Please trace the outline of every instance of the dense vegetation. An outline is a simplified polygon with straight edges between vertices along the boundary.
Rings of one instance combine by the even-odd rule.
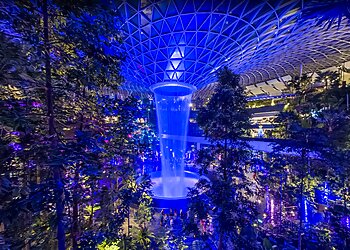
[[[282,249],[348,249],[350,245],[349,184],[350,167],[349,162],[349,87],[341,83],[337,72],[320,73],[316,81],[323,84],[317,88],[311,78],[306,75],[292,80],[289,86],[295,96],[287,100],[284,111],[277,117],[274,136],[283,140],[276,141],[273,153],[254,152],[242,137],[249,134],[249,116],[247,100],[239,83],[239,77],[225,67],[218,74],[218,83],[216,91],[198,113],[197,121],[212,146],[199,151],[195,163],[198,171],[208,177],[201,180],[189,193],[189,210],[179,230],[161,230],[155,226],[157,214],[152,207],[151,181],[139,161],[141,155],[155,156],[156,140],[150,118],[151,103],[134,96],[120,95],[119,86],[122,82],[120,64],[124,57],[120,25],[115,4],[103,1],[56,1],[5,0],[0,3],[0,242],[12,249],[173,249],[187,249],[186,238],[198,240],[203,249],[252,249],[259,248],[272,249],[273,243]],[[205,227],[208,220],[212,230]]]
[[[138,122],[144,115],[141,111],[143,103],[134,98],[116,99],[117,88],[120,83],[119,65],[123,57],[118,18],[115,11],[115,6],[92,2],[86,5],[82,1],[74,4],[64,4],[60,1],[24,1],[2,1],[0,11],[2,30],[0,34],[1,44],[0,128],[1,132],[0,147],[0,179],[1,191],[0,220],[3,230],[4,241],[14,249],[29,247],[39,249],[94,248],[99,245],[108,246],[110,242],[118,242],[130,249],[139,249],[136,237],[130,238],[131,232],[125,236],[123,228],[129,216],[131,208],[146,212],[150,198],[150,180],[146,177],[139,179],[135,171],[136,154],[149,149],[140,136],[140,131],[147,129],[146,124]],[[136,225],[136,229],[143,230],[144,222]],[[135,236],[139,232],[134,230]]]

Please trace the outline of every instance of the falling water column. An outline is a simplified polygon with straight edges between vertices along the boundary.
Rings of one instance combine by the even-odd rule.
[[[162,194],[156,194],[159,196],[173,198],[186,196],[187,191],[184,182],[184,159],[186,147],[186,140],[190,107],[190,105],[192,94],[196,89],[193,85],[182,83],[165,83],[154,84],[150,88],[155,96],[158,126],[160,140],[162,171]]]

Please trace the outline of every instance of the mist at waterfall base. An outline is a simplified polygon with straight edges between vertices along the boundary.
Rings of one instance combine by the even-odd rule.
[[[174,83],[164,83],[151,86],[153,92],[155,97],[160,143],[161,155],[161,172],[155,172],[151,174],[153,185],[154,198],[170,200],[174,200],[185,199],[188,191],[188,187],[193,187],[200,177],[196,174],[185,170],[185,162],[186,140],[191,100],[192,94],[195,89],[193,85]]]

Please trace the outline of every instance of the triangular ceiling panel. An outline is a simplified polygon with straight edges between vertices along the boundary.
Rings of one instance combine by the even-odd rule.
[[[192,14],[196,12],[194,4],[193,5],[193,0],[185,0],[182,2],[186,2],[182,9],[182,12],[180,13],[185,14],[187,13]]]
[[[154,7],[152,10],[152,20],[155,21],[161,20],[163,17],[163,16],[160,11],[159,11],[157,7]]]
[[[197,26],[196,15],[192,15],[190,19],[187,21],[183,21],[184,27],[185,30],[188,31],[197,31]],[[189,15],[186,15],[186,17],[190,17]]]
[[[181,19],[182,18],[178,17],[175,26],[174,24],[174,28],[173,31],[176,32],[180,32],[184,30]]]
[[[183,81],[195,85],[200,89],[215,80],[215,72],[224,65],[228,65],[231,69],[242,74],[242,84],[251,84],[258,80],[265,81],[272,77],[281,77],[285,74],[299,68],[301,62],[304,66],[304,70],[318,70],[325,66],[350,61],[350,27],[344,19],[338,28],[336,23],[327,30],[322,25],[318,26],[315,19],[301,21],[300,0],[258,1],[205,0],[201,1],[187,0],[182,1],[172,0],[156,0],[147,2],[122,1],[118,9],[121,13],[121,19],[126,22],[121,26],[125,35],[123,42],[126,53],[126,59],[123,63],[124,75],[128,86],[133,90],[148,91],[150,85],[162,81]]]
[[[174,2],[174,0],[168,0],[167,16],[169,16],[167,17],[173,16],[178,14],[177,8]]]
[[[152,25],[152,29],[156,29],[157,31],[157,33],[155,34],[157,37],[157,34],[162,34],[162,31],[163,21],[157,21],[159,22],[154,22]]]

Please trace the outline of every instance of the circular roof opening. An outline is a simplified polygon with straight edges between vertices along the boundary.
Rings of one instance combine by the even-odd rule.
[[[165,83],[160,83],[150,86],[150,90],[155,94],[157,95],[170,96],[186,96],[192,94],[195,90],[196,92],[196,87],[190,84],[184,83],[179,83],[163,82]]]

